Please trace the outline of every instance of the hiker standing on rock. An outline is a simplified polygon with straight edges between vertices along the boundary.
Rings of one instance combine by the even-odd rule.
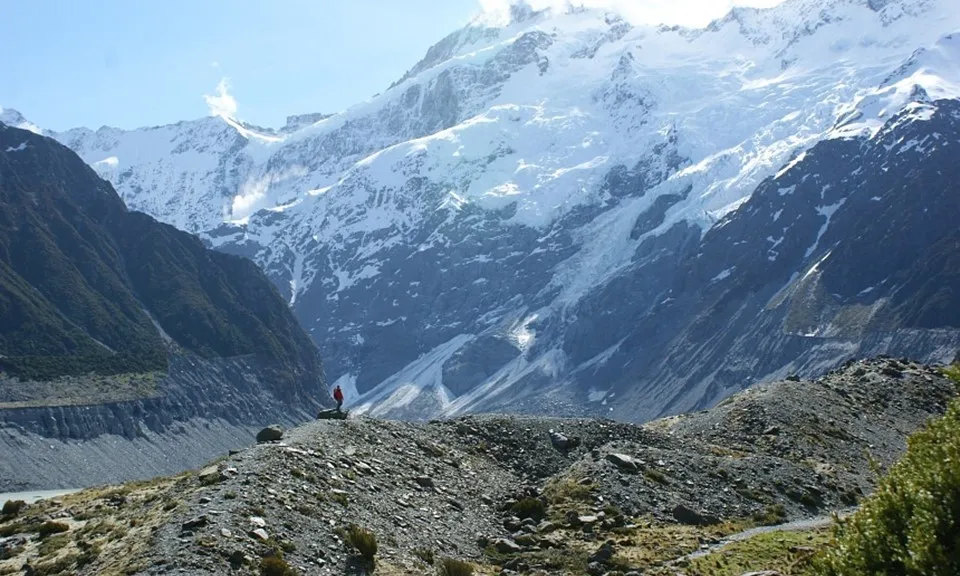
[[[344,397],[341,389],[339,385],[337,385],[333,393],[334,398],[337,403],[337,411],[340,411],[343,403]]]

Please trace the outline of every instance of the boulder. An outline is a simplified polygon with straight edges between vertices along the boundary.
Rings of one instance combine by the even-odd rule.
[[[615,553],[613,541],[608,541],[600,546],[600,548],[589,557],[588,562],[592,563],[595,562],[604,565],[609,563]]]
[[[592,515],[586,515],[582,516],[578,516],[577,523],[578,525],[587,526],[592,526],[596,524],[599,520],[598,516]]]
[[[208,517],[206,515],[202,515],[195,518],[189,520],[183,523],[181,527],[181,532],[191,532],[197,529],[208,525],[209,521]]]
[[[256,441],[259,443],[277,441],[283,438],[283,429],[278,425],[271,425],[261,430],[256,437]]]
[[[201,470],[198,475],[198,478],[201,484],[206,485],[218,483],[226,479],[225,477],[217,465],[212,465]]]
[[[627,455],[618,453],[610,453],[605,456],[607,460],[617,466],[621,470],[633,473],[637,472],[638,468],[637,462],[631,457]]]
[[[493,543],[494,549],[500,554],[518,553],[522,551],[522,547],[512,540],[503,538],[498,538]]]
[[[435,485],[433,479],[427,476],[419,476],[415,478],[415,482],[420,486],[426,488],[433,488]]]
[[[334,408],[332,409],[328,409],[320,410],[317,415],[317,420],[343,420],[347,419],[348,415],[347,411],[338,410]]]
[[[548,432],[551,444],[556,450],[566,453],[566,452],[579,446],[581,442],[579,438],[569,436],[551,429]]]
[[[678,504],[673,510],[672,514],[675,519],[682,524],[688,525],[701,526],[715,525],[720,523],[719,519],[706,513],[696,511],[682,504]]]
[[[257,528],[251,532],[251,536],[258,540],[265,542],[269,540],[269,536],[267,532],[262,528]]]
[[[554,522],[550,521],[542,521],[537,527],[537,531],[544,534],[552,532],[556,530],[558,526]]]

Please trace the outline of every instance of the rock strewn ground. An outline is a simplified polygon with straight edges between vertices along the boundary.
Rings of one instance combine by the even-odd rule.
[[[874,481],[865,452],[887,465],[903,451],[907,435],[944,408],[957,389],[938,369],[887,359],[853,363],[814,382],[782,382],[741,393],[710,411],[658,421],[642,427],[607,421],[495,416],[478,416],[421,424],[362,419],[314,422],[285,433],[280,441],[265,442],[224,458],[205,469],[169,479],[71,495],[58,502],[38,503],[0,524],[0,574],[17,573],[26,563],[38,574],[72,573],[87,574],[258,574],[264,557],[280,557],[301,574],[350,574],[364,569],[345,540],[349,526],[361,526],[376,535],[379,545],[376,574],[435,574],[433,563],[447,557],[469,560],[483,573],[615,574],[639,570],[652,574],[684,571],[672,562],[748,527],[819,516],[854,505]],[[38,538],[39,526],[48,521],[64,522],[66,533]]]

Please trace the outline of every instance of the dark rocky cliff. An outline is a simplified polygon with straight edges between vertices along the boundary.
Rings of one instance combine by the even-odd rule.
[[[307,417],[327,398],[319,353],[272,284],[251,261],[206,249],[198,239],[140,213],[128,211],[113,189],[67,148],[48,138],[0,124],[0,426],[27,437],[90,441],[104,435],[132,440],[178,432],[179,423],[195,420],[217,421],[231,426],[252,427],[276,421],[297,422]],[[0,478],[0,483],[38,486],[57,483],[55,478]],[[168,461],[178,466],[201,462],[214,455],[201,453],[186,459],[171,453]],[[17,458],[15,446],[6,456]]]

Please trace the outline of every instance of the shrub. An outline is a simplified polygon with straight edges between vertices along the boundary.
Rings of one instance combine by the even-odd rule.
[[[784,506],[778,503],[766,507],[762,510],[756,512],[752,515],[752,519],[758,524],[762,526],[771,526],[781,524],[786,520],[787,513]]]
[[[660,484],[665,485],[669,484],[669,480],[666,475],[658,470],[654,469],[647,469],[643,474],[650,480]]]
[[[546,485],[544,489],[544,494],[552,504],[557,504],[568,500],[573,501],[586,501],[591,499],[593,489],[595,485],[591,483],[587,484],[581,483],[573,478],[561,478],[563,479],[553,480]]]
[[[433,565],[435,561],[435,558],[433,550],[425,548],[419,548],[413,550],[413,554],[423,561],[425,563],[429,565]]]
[[[946,377],[951,380],[960,388],[960,363],[955,363],[950,366],[943,369],[943,372]]]
[[[262,559],[260,563],[260,572],[261,576],[297,576],[298,572],[286,562],[282,556],[276,555],[272,555]]]
[[[363,528],[356,526],[352,526],[347,533],[347,540],[352,547],[357,550],[360,555],[369,561],[373,560],[378,550],[378,545],[376,537],[372,532]]]
[[[66,532],[69,530],[69,525],[61,522],[48,521],[41,524],[35,528],[35,532],[42,538],[51,535]]]
[[[518,517],[522,519],[531,518],[536,521],[543,519],[546,515],[546,508],[543,502],[535,498],[526,497],[520,500],[511,506],[511,511]]]
[[[460,560],[449,558],[445,558],[441,563],[438,573],[442,576],[473,576],[474,572],[474,568],[472,564]]]
[[[929,424],[910,438],[906,454],[880,482],[875,493],[864,501],[860,510],[850,518],[835,524],[833,544],[815,561],[816,572],[822,576],[897,575],[947,575],[960,574],[960,540],[957,536],[960,525],[960,400],[954,400],[945,416]]]
[[[17,515],[26,507],[26,503],[21,500],[7,500],[4,504],[0,512],[5,517],[13,517]]]

